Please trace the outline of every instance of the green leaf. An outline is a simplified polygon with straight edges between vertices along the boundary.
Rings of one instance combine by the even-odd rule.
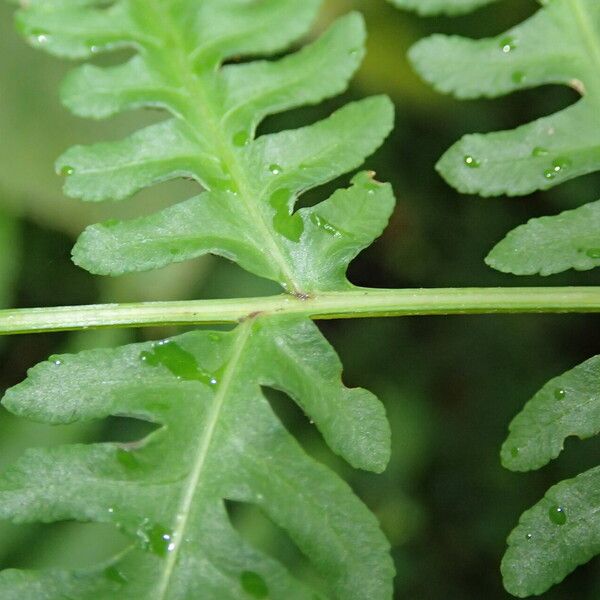
[[[394,5],[400,8],[411,10],[423,15],[433,15],[443,13],[450,15],[463,14],[492,3],[498,0],[388,0]]]
[[[597,513],[600,502],[600,467],[596,467],[570,480],[564,481],[550,489],[542,501],[523,514],[518,525],[508,537],[509,547],[502,561],[502,571],[506,590],[519,597],[542,594],[553,585],[560,582],[578,566],[585,563],[600,553],[600,524]]]
[[[507,468],[517,471],[524,471],[540,468],[559,455],[563,449],[564,441],[571,436],[576,436],[582,439],[588,438],[600,433],[600,356],[596,356],[549,382],[528,402],[523,410],[513,421],[510,426],[510,434],[502,449],[502,461]]]
[[[561,581],[578,566],[600,553],[600,521],[596,511],[600,503],[600,467],[596,467],[572,479],[560,483],[549,490],[544,499],[523,514],[518,525],[508,538],[508,549],[501,564],[506,590],[519,597],[543,593],[553,585]],[[560,454],[568,437],[588,438],[600,433],[600,356],[596,356],[549,382],[527,404],[510,425],[510,434],[503,446],[501,454],[504,466],[515,471],[538,469]]]
[[[447,151],[436,167],[450,185],[462,192],[484,196],[517,196],[551,188],[564,182],[600,170],[600,126],[597,115],[600,104],[600,5],[594,0],[547,0],[537,13],[521,24],[496,37],[476,41],[457,36],[435,35],[416,44],[411,51],[411,59],[417,71],[438,90],[461,99],[485,97],[492,98],[519,90],[550,84],[570,86],[581,94],[581,99],[566,109],[509,131],[467,135]],[[488,262],[500,270],[523,274],[539,272],[547,274],[570,268],[593,268],[597,263],[584,256],[574,256],[567,232],[562,234],[560,247],[548,253],[548,245],[566,223],[564,214],[553,223],[549,220],[535,222],[514,234],[493,253]],[[507,257],[505,252],[516,239],[526,239],[529,250],[535,258]],[[600,230],[588,224],[587,234],[598,239]],[[541,232],[541,223],[545,227],[544,238],[535,236]]]
[[[466,136],[446,153],[437,167],[450,184],[465,193],[477,193],[485,196],[526,194],[539,189],[547,189],[567,180],[600,169],[600,129],[596,117],[600,99],[600,80],[597,75],[600,62],[600,30],[596,25],[600,16],[600,7],[595,0],[551,0],[527,21],[494,38],[479,40],[471,40],[459,37],[436,35],[417,44],[411,51],[411,59],[418,72],[439,90],[462,98],[495,97],[517,90],[548,84],[569,85],[582,93],[582,99],[572,107],[511,131]]]
[[[561,272],[568,269],[587,270],[600,266],[600,200],[574,210],[566,211],[558,215],[533,219],[513,231],[492,250],[486,259],[486,263],[497,270],[518,275],[528,275],[539,274],[545,276]]]
[[[349,285],[343,275],[352,257],[381,233],[392,211],[391,191],[386,187],[372,198],[369,185],[355,186],[344,196],[357,207],[346,207],[329,223],[319,216],[333,204],[328,200],[313,212],[294,212],[294,206],[303,193],[355,169],[379,147],[393,126],[393,108],[389,100],[380,96],[344,107],[323,121],[307,127],[255,138],[257,127],[266,116],[315,102],[342,92],[364,56],[365,33],[363,20],[357,13],[340,18],[322,37],[295,53],[273,61],[255,60],[240,64],[222,64],[229,59],[279,52],[307,31],[320,1],[268,0],[256,4],[241,0],[180,1],[168,4],[138,0],[119,0],[102,9],[98,2],[35,2],[19,13],[20,27],[35,45],[61,56],[86,57],[104,50],[130,45],[138,51],[128,63],[108,68],[85,65],[72,72],[63,85],[62,98],[66,105],[81,116],[104,118],[124,110],[146,107],[164,108],[172,117],[146,128],[121,141],[72,148],[57,161],[57,171],[66,177],[66,194],[87,201],[123,200],[146,187],[178,177],[194,178],[206,191],[202,195],[154,215],[119,224],[113,221],[88,228],[73,251],[76,263],[92,272],[115,275],[161,267],[211,252],[230,258],[252,272],[279,282],[288,291],[301,295],[327,289],[343,289]],[[345,240],[333,245],[353,250],[331,250],[328,258],[340,260],[325,270],[336,275],[325,282],[322,271],[311,273],[306,261],[323,250],[322,231]],[[368,224],[360,224],[361,211],[366,211]],[[320,232],[305,219],[321,223]],[[347,210],[356,217],[352,223],[344,215]],[[356,232],[341,225],[357,227]]]
[[[193,332],[170,340],[55,357],[31,370],[26,381],[8,391],[3,404],[15,414],[54,424],[98,420],[114,414],[154,422],[160,427],[146,438],[130,444],[103,443],[31,450],[0,478],[0,516],[20,522],[74,520],[112,523],[133,540],[130,548],[114,560],[82,572],[3,572],[0,576],[1,598],[57,599],[62,598],[191,598],[201,589],[205,598],[315,598],[315,592],[291,575],[281,564],[247,544],[231,525],[224,504],[225,499],[257,505],[275,523],[286,531],[325,580],[331,599],[390,598],[393,571],[386,542],[373,516],[336,475],[307,456],[279,421],[261,391],[261,385],[283,390],[299,404],[336,452],[356,466],[380,471],[389,458],[389,430],[383,409],[374,396],[362,389],[351,390],[341,385],[341,363],[310,320],[285,317],[248,320],[231,333]]]

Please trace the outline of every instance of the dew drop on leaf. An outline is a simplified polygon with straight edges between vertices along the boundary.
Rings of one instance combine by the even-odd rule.
[[[31,31],[32,40],[40,44],[44,44],[49,41],[50,37],[47,31],[39,29],[35,29]]]
[[[552,169],[546,169],[543,174],[545,179],[550,180],[556,179],[555,178],[556,176],[556,172]]]
[[[600,248],[594,248],[586,250],[586,254],[589,258],[596,259],[600,259]]]
[[[463,160],[464,164],[468,167],[471,168],[476,168],[480,167],[480,161],[470,155],[466,155]]]
[[[552,167],[557,174],[573,165],[570,159],[563,157],[559,157],[553,162]]]
[[[499,43],[500,48],[503,53],[507,54],[515,50],[516,46],[516,40],[512,37],[505,37],[500,40],[500,45]]]
[[[557,388],[554,392],[554,397],[558,400],[563,400],[566,396],[566,392],[565,390],[561,388]]]
[[[528,541],[532,539],[533,537],[534,536],[530,533],[529,533],[527,534],[526,535],[526,540],[528,540]]]
[[[114,566],[110,566],[104,570],[104,576],[109,580],[114,583],[123,584],[127,582],[127,578]]]
[[[243,571],[240,577],[240,582],[243,589],[250,596],[257,599],[263,599],[268,597],[269,591],[267,584],[263,577],[257,573],[252,571]]]
[[[514,71],[511,77],[512,81],[516,84],[520,84],[524,82],[526,78],[525,72],[521,71]]]
[[[512,457],[515,458],[519,455],[519,448],[516,447],[512,447],[510,451]]]
[[[273,218],[273,227],[277,232],[291,241],[295,242],[299,241],[304,231],[304,223],[299,214],[291,214],[292,209],[291,202],[293,195],[290,189],[283,188],[274,192],[269,199],[269,203],[276,212]]]
[[[537,157],[547,156],[549,154],[549,150],[543,147],[537,146],[539,147],[535,147],[532,151],[532,156]]]
[[[552,523],[561,526],[567,523],[567,516],[563,507],[555,505],[549,509],[549,517]]]
[[[281,166],[277,164],[271,164],[269,167],[269,171],[274,175],[280,175],[283,170]]]
[[[70,176],[74,174],[74,169],[72,166],[66,165],[60,169],[60,175],[66,177]]]
[[[116,452],[116,459],[122,466],[128,470],[134,470],[139,469],[141,465],[138,459],[133,452],[127,450],[123,448],[118,448]]]
[[[233,137],[233,144],[238,147],[242,147],[247,146],[250,141],[250,136],[247,131],[243,130],[236,133]]]
[[[188,380],[199,381],[207,385],[215,385],[216,381],[215,376],[201,369],[193,355],[174,342],[167,340],[154,345],[151,351],[145,351],[140,354],[140,359],[146,364],[154,367],[159,366],[165,367],[174,375],[180,379]]]
[[[143,549],[148,550],[154,554],[163,557],[175,549],[175,545],[172,532],[161,525],[156,524],[152,525],[146,520],[138,529],[136,533],[141,542]]]
[[[334,237],[341,237],[341,232],[334,226],[325,219],[316,213],[312,213],[310,219],[313,224],[324,231],[330,235]]]

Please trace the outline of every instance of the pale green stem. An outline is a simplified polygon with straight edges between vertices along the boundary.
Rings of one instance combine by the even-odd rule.
[[[374,290],[358,288],[350,291],[322,293],[315,297],[304,299],[283,295],[258,298],[98,305],[0,310],[0,334],[34,333],[95,328],[220,324],[234,324],[259,314],[299,315],[314,319],[329,319],[426,315],[528,313],[600,313],[600,287],[562,287],[540,288],[477,288]]]

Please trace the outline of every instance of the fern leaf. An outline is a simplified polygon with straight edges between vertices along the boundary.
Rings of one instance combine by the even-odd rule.
[[[388,0],[394,5],[400,8],[405,9],[412,10],[422,15],[433,15],[442,13],[450,15],[454,15],[466,13],[496,1],[498,0]]]
[[[555,216],[536,218],[514,230],[492,250],[486,259],[486,263],[497,270],[518,275],[528,275],[539,274],[544,276],[562,272],[568,269],[587,270],[600,266],[600,200]]]
[[[509,592],[522,597],[543,592],[560,581],[578,566],[600,553],[600,523],[596,514],[600,499],[600,467],[596,467],[571,480],[561,482],[549,490],[544,499],[522,515],[519,524],[508,538],[509,547],[502,564],[505,586]],[[539,469],[560,454],[568,437],[575,436],[584,439],[600,434],[600,356],[596,356],[551,381],[537,393],[510,425],[510,433],[501,451],[503,464],[508,468],[517,471]]]
[[[509,547],[502,561],[502,571],[506,590],[519,597],[541,594],[555,584],[559,583],[578,566],[585,563],[600,553],[600,525],[596,514],[600,503],[600,467],[596,467],[570,480],[563,481],[549,490],[543,500],[522,515],[519,524],[508,537]]]
[[[451,185],[463,192],[491,196],[503,194],[522,195],[541,189],[547,189],[567,180],[600,169],[600,134],[596,114],[600,99],[600,89],[597,71],[600,58],[600,30],[597,26],[600,8],[595,0],[551,0],[533,16],[522,24],[494,38],[479,40],[437,35],[418,43],[411,51],[411,58],[418,72],[439,90],[460,98],[495,97],[517,90],[548,84],[570,85],[583,94],[582,99],[570,108],[512,131],[488,134],[468,135],[446,153],[437,167]]]
[[[513,470],[522,471],[540,468],[559,455],[562,450],[565,439],[572,435],[582,439],[592,437],[600,432],[600,356],[596,356],[546,384],[527,404],[523,410],[513,421],[510,426],[510,434],[502,449],[502,459],[505,466]]]
[[[600,80],[597,75],[600,64],[600,7],[595,0],[549,0],[527,21],[496,37],[478,41],[456,36],[435,35],[416,44],[411,51],[412,62],[421,76],[440,91],[463,99],[500,96],[515,91],[547,84],[560,84],[572,87],[582,95],[581,99],[566,109],[509,131],[467,135],[446,152],[437,165],[437,169],[450,185],[462,192],[490,196],[506,195],[515,196],[551,188],[564,182],[600,170],[600,128],[597,115],[600,104]],[[571,268],[592,268],[596,262],[575,255],[565,232],[560,245],[544,259],[548,247],[534,239],[543,223],[554,238],[567,217],[563,215],[552,224],[550,220],[536,222],[525,229],[521,229],[488,258],[488,263],[501,270],[519,274],[539,273],[548,274]],[[517,239],[525,237],[536,258],[530,262],[524,260],[520,252],[512,255],[505,251]],[[600,230],[588,228],[590,235],[597,238]],[[575,218],[584,212],[571,214],[569,224]]]
[[[15,414],[50,423],[97,420],[115,414],[154,422],[161,427],[142,441],[127,445],[110,443],[31,450],[0,479],[0,515],[18,521],[71,519],[112,523],[133,540],[131,548],[114,561],[83,572],[25,573],[5,570],[0,576],[1,598],[143,598],[199,598],[237,599],[258,597],[312,599],[315,592],[294,578],[279,563],[248,545],[232,527],[224,506],[225,499],[258,505],[274,523],[285,529],[326,581],[331,597],[349,599],[390,598],[392,568],[387,545],[373,516],[336,475],[307,456],[281,424],[261,392],[261,385],[285,390],[316,424],[334,450],[355,466],[382,471],[389,456],[389,429],[381,404],[366,390],[345,388],[340,382],[341,364],[311,321],[283,316],[249,320],[230,333],[194,332],[159,343],[133,345],[113,350],[95,350],[57,357],[30,370],[28,380],[8,391],[3,404]],[[257,596],[248,587],[253,582],[265,593]]]
[[[168,110],[172,118],[137,132],[125,140],[73,148],[60,157],[56,170],[66,176],[65,193],[86,201],[122,200],[152,184],[183,176],[195,179],[206,191],[200,196],[151,216],[120,223],[111,222],[89,227],[73,250],[76,263],[94,273],[115,275],[156,268],[211,252],[233,260],[254,273],[275,280],[292,293],[304,294],[322,290],[348,287],[344,274],[349,260],[381,233],[395,204],[390,189],[358,178],[344,196],[337,195],[311,210],[293,211],[300,194],[359,167],[380,145],[393,126],[393,107],[387,98],[377,97],[343,107],[326,120],[297,130],[256,137],[256,129],[265,116],[307,104],[313,104],[342,91],[364,55],[365,32],[362,18],[354,13],[340,19],[321,38],[301,50],[276,61],[257,60],[241,64],[222,64],[233,57],[273,53],[284,49],[307,30],[320,1],[272,0],[254,4],[241,0],[182,1],[165,3],[124,0],[109,3],[57,1],[35,2],[19,13],[20,27],[34,44],[63,57],[86,57],[106,49],[131,45],[139,52],[126,64],[111,68],[83,65],[68,77],[61,92],[65,104],[78,115],[101,118],[123,110],[151,106]],[[335,281],[305,268],[309,259],[316,261],[324,249],[337,260]],[[348,225],[358,227],[361,235],[355,235]]]

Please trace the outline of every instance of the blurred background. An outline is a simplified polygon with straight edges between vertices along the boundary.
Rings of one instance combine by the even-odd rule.
[[[393,430],[393,460],[384,476],[356,473],[333,456],[298,409],[273,393],[271,403],[308,452],[338,471],[377,515],[392,545],[397,568],[396,597],[413,600],[509,599],[502,587],[499,566],[507,535],[523,511],[539,499],[552,484],[599,463],[600,440],[569,442],[562,458],[535,474],[514,474],[502,469],[498,453],[512,416],[545,382],[599,351],[598,316],[482,316],[478,317],[434,317],[321,323],[321,328],[343,357],[346,384],[364,386],[376,392],[386,404]],[[351,266],[351,279],[356,284],[385,287],[561,285],[600,285],[599,273],[569,273],[548,278],[518,278],[493,272],[482,261],[488,250],[512,228],[535,216],[554,213],[600,198],[600,177],[594,175],[571,182],[553,191],[520,199],[485,199],[457,195],[434,171],[435,160],[464,133],[509,128],[562,108],[577,99],[572,90],[551,86],[492,101],[459,102],[436,94],[418,80],[405,59],[410,44],[432,32],[458,33],[475,37],[495,35],[532,14],[538,4],[532,0],[506,0],[466,17],[423,19],[394,9],[381,0],[327,0],[314,32],[322,30],[335,16],[356,8],[366,15],[370,35],[368,56],[349,93],[316,107],[269,118],[260,132],[290,128],[322,118],[344,102],[373,93],[388,93],[397,105],[397,128],[382,150],[367,162],[381,180],[394,183],[399,205],[386,234]],[[70,145],[117,138],[164,117],[159,112],[141,111],[102,122],[78,120],[59,105],[58,88],[69,66],[27,47],[13,31],[11,9],[0,4],[0,304],[27,307],[100,302],[232,297],[277,293],[277,289],[220,259],[209,257],[146,275],[109,279],[95,278],[70,263],[70,249],[76,236],[88,224],[107,218],[146,214],[197,192],[189,181],[161,184],[123,204],[88,205],[64,198],[52,163]],[[61,523],[50,525],[0,525],[0,567],[87,567],[127,543],[114,529],[92,524]],[[0,387],[4,389],[23,380],[29,367],[55,353],[157,338],[178,332],[172,329],[22,336],[0,339]],[[145,431],[141,423],[124,419],[66,427],[51,427],[18,420],[0,412],[0,469],[13,461],[27,446],[138,439]],[[312,578],[313,574],[285,535],[251,507],[230,506],[233,522],[253,543],[282,559],[293,571]],[[600,597],[600,563],[592,561],[543,598],[592,600]],[[311,194],[307,202],[319,201],[344,180]],[[123,55],[97,58],[100,65],[122,61]]]

